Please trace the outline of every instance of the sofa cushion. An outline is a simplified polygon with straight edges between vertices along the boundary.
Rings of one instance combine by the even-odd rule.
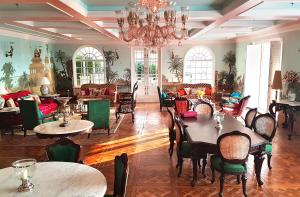
[[[187,95],[191,94],[191,88],[184,88],[185,91]]]
[[[204,91],[205,91],[205,95],[207,95],[211,96],[212,94],[212,89],[208,87],[206,87]]]
[[[181,96],[187,95],[187,94],[184,89],[180,89],[179,91],[178,89],[178,95]]]
[[[9,107],[16,107],[15,103],[12,98],[9,98],[6,102],[6,106]]]
[[[57,103],[53,102],[54,103],[43,104],[39,104],[38,106],[41,112],[45,115],[51,114],[51,113],[55,112],[58,107]]]

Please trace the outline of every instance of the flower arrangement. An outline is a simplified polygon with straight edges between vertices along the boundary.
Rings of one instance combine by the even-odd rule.
[[[198,90],[196,93],[197,96],[201,98],[202,97],[206,94],[205,93],[203,90]]]
[[[297,81],[298,82],[300,78],[300,73],[292,70],[290,71],[286,71],[286,72],[283,77],[283,81],[287,83],[288,85],[288,91],[292,89],[295,89]]]

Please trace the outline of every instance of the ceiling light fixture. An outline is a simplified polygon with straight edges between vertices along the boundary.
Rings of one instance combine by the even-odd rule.
[[[188,7],[181,7],[181,12],[179,16],[177,16],[176,7],[176,3],[165,0],[139,0],[137,4],[130,3],[127,9],[123,10],[116,11],[118,26],[119,24],[119,35],[120,39],[129,43],[133,45],[154,48],[160,48],[167,45],[170,41],[175,40],[182,40],[188,38],[188,30],[186,26],[188,19]],[[177,18],[180,18],[181,24],[180,32],[178,32],[178,28],[176,26]],[[161,15],[163,15],[164,20],[165,24],[161,26],[160,21]],[[128,23],[128,27],[126,30],[124,26],[126,18]]]

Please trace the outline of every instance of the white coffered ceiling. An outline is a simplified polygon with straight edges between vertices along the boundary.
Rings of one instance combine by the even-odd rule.
[[[40,37],[50,42],[83,42],[87,43],[116,42],[120,42],[117,36],[117,25],[114,11],[125,8],[129,2],[136,2],[136,0],[119,0],[121,1],[109,0],[8,0],[0,0],[0,32],[2,35],[10,32],[21,33],[28,36]],[[189,6],[190,10],[188,26],[190,30],[190,42],[209,40],[218,40],[237,39],[262,32],[271,31],[280,27],[288,28],[290,26],[296,26],[300,28],[300,0],[291,1],[285,0],[190,0],[175,0],[178,6]]]

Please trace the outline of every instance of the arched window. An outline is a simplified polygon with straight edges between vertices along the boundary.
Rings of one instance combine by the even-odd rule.
[[[210,49],[206,47],[198,46],[200,47],[195,47],[189,50],[186,55],[184,61],[184,83],[208,83],[213,85],[214,81],[214,55]]]
[[[75,52],[74,56],[75,60],[74,79],[74,85],[77,86],[81,86],[82,84],[91,83],[99,83],[97,84],[105,83],[105,75],[104,58],[101,52],[100,52],[96,49],[92,47],[82,47]]]

